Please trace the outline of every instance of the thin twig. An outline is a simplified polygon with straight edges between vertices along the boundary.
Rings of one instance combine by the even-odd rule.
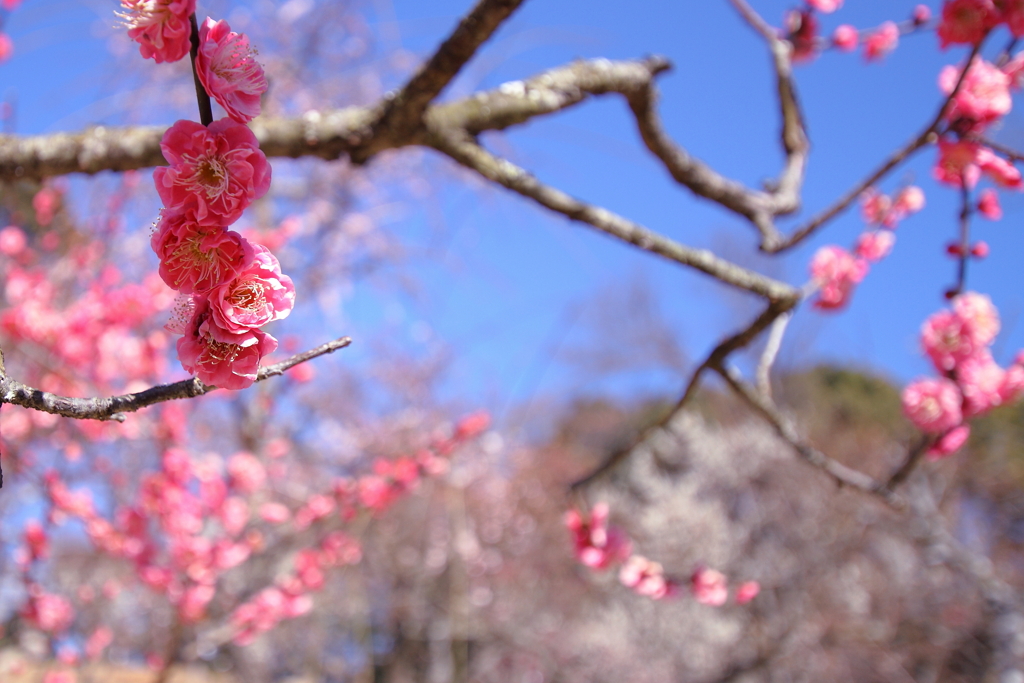
[[[139,392],[109,397],[77,398],[60,396],[25,385],[4,375],[0,375],[0,403],[8,403],[76,419],[113,420],[124,422],[126,413],[137,411],[145,407],[170,400],[192,398],[214,391],[217,387],[205,384],[195,377],[171,384],[155,386]],[[261,381],[280,374],[296,365],[349,346],[351,342],[350,337],[342,337],[259,370],[256,381]]]
[[[967,141],[977,143],[985,146],[1001,154],[1011,161],[1024,161],[1024,154],[1009,147],[993,141],[987,138],[973,135],[967,135],[963,137]]]
[[[772,426],[780,437],[792,447],[795,452],[808,462],[827,474],[840,485],[848,486],[879,497],[892,507],[902,509],[905,504],[900,496],[886,487],[885,484],[864,473],[846,466],[831,458],[802,440],[790,422],[782,416],[771,401],[742,379],[737,370],[720,366],[715,369],[738,396],[742,398]]]
[[[757,387],[767,398],[772,399],[772,390],[770,378],[771,369],[778,355],[787,326],[792,317],[791,311],[779,316],[772,324],[757,369]]]
[[[961,207],[959,218],[959,227],[960,231],[957,279],[955,286],[946,292],[946,296],[950,299],[964,291],[966,285],[967,267],[970,256],[970,219],[972,211],[971,206],[970,191],[965,182],[963,182],[960,189]]]
[[[577,490],[586,486],[612,469],[628,457],[642,444],[648,441],[654,434],[663,429],[674,420],[696,394],[703,374],[707,369],[713,369],[723,362],[734,352],[749,345],[764,329],[788,313],[796,302],[790,302],[785,304],[771,304],[747,327],[721,341],[692,373],[680,398],[670,411],[660,420],[643,430],[630,445],[611,454],[594,470],[571,484],[570,489]]]
[[[923,436],[913,447],[909,448],[903,463],[890,477],[884,485],[885,489],[892,491],[907,479],[914,470],[923,456],[929,450],[935,439],[927,436]]]

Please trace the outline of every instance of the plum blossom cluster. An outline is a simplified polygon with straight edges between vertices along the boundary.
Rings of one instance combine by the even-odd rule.
[[[679,595],[682,589],[681,582],[666,576],[662,564],[633,553],[632,542],[623,530],[608,523],[610,509],[607,503],[599,502],[586,514],[574,509],[565,514],[565,523],[572,536],[575,556],[580,563],[593,570],[602,570],[621,563],[618,574],[619,582],[639,595],[656,600]],[[717,570],[700,566],[691,575],[686,584],[694,599],[703,604],[722,607],[728,600],[729,594],[727,577]],[[737,589],[734,598],[737,605],[749,602],[760,592],[760,586],[756,581],[743,582]]]
[[[313,540],[299,546],[293,557],[293,569],[240,605],[222,604],[220,611],[229,611],[236,644],[245,645],[283,620],[298,617],[313,608],[311,594],[324,586],[327,570],[361,562],[361,543],[336,527],[362,514],[379,515],[426,478],[448,472],[448,458],[455,450],[488,429],[489,417],[481,412],[461,419],[449,435],[440,436],[415,455],[374,462],[373,473],[334,479],[328,493],[310,495],[296,507],[274,500],[266,485],[270,476],[283,476],[284,464],[273,462],[268,467],[252,453],[239,452],[223,461],[216,456],[195,457],[179,446],[170,446],[162,455],[160,469],[143,477],[136,499],[118,506],[108,515],[100,514],[88,489],[73,491],[53,470],[44,477],[50,509],[47,522],[56,525],[72,518],[82,521],[90,541],[104,554],[131,563],[137,582],[166,597],[183,624],[193,624],[207,618],[209,605],[221,595],[224,574],[258,556],[276,537],[314,530]],[[74,608],[65,597],[49,594],[30,583],[29,599],[22,613],[36,628],[57,636],[74,620]],[[23,548],[18,551],[20,565],[26,568],[48,555],[49,534],[41,524],[32,522],[25,527]],[[274,462],[288,451],[287,443],[272,442],[267,453]]]
[[[892,198],[871,187],[861,195],[862,216],[868,228],[859,237],[852,252],[833,244],[820,248],[810,262],[811,277],[818,290],[818,295],[814,303],[815,307],[826,310],[840,309],[847,304],[857,284],[861,282],[868,272],[871,264],[879,261],[889,254],[895,242],[895,229],[902,220],[922,209],[925,201],[923,192],[917,186],[907,186]]]
[[[15,549],[15,560],[28,598],[18,614],[26,623],[52,639],[62,638],[75,622],[76,613],[71,601],[63,596],[48,592],[31,577],[35,568],[49,556],[49,541],[47,529],[37,520],[29,520],[24,527],[21,545]],[[91,661],[97,661],[112,641],[112,632],[108,627],[100,625],[85,640],[84,649],[86,657]],[[76,647],[66,644],[58,650],[58,659],[64,664],[72,666],[80,662],[80,653]],[[72,683],[76,680],[73,672],[60,671],[72,677],[68,680]],[[81,595],[88,598],[88,592],[82,590]]]
[[[1004,24],[1014,36],[1018,38],[1024,36],[1024,5],[1018,2],[999,0],[946,0],[943,5],[940,22],[937,31],[943,48],[953,44],[977,44],[991,29]]]
[[[793,46],[792,58],[796,62],[807,62],[823,50],[830,47],[849,52],[862,45],[865,60],[871,61],[880,59],[897,47],[901,35],[921,30],[927,26],[931,19],[931,11],[927,5],[916,5],[909,20],[899,23],[888,21],[873,29],[859,30],[850,24],[842,24],[835,29],[830,38],[826,39],[819,34],[819,24],[816,13],[829,14],[841,8],[843,0],[807,0],[806,7],[789,11],[785,16],[782,34]]]
[[[988,297],[968,291],[955,297],[949,309],[935,313],[925,321],[921,333],[922,346],[940,376],[916,380],[904,389],[902,399],[904,414],[924,433],[935,437],[928,453],[930,458],[939,458],[952,454],[962,446],[969,436],[969,426],[965,421],[998,406],[1015,400],[1024,394],[1024,352],[1019,353],[1009,368],[1001,368],[993,358],[990,348],[1000,328],[998,312]]]
[[[164,205],[150,242],[160,261],[159,272],[165,283],[184,297],[170,329],[183,335],[176,345],[183,367],[204,382],[228,389],[243,389],[255,382],[261,359],[276,350],[278,341],[260,328],[288,315],[294,304],[294,286],[268,248],[253,244],[230,228],[250,204],[265,195],[271,183],[271,170],[255,136],[245,124],[260,113],[260,99],[268,84],[245,35],[232,32],[227,22],[207,18],[198,32],[194,69],[202,88],[222,106],[229,116],[206,124],[181,119],[167,130],[160,145],[168,165],[153,172],[156,188]],[[189,49],[195,0],[150,1],[123,0],[129,35],[139,43],[142,55],[160,62],[180,60]]]

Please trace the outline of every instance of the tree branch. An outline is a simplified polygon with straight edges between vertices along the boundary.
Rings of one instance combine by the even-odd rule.
[[[171,384],[155,386],[140,392],[108,397],[86,398],[75,398],[61,396],[30,387],[0,373],[0,404],[8,403],[76,419],[114,420],[125,421],[124,413],[137,411],[148,406],[171,400],[198,397],[218,388],[205,384],[196,378],[192,378]],[[352,340],[348,337],[342,337],[259,370],[256,381],[261,381],[280,374],[297,365],[312,359],[349,346]]]
[[[670,68],[669,62],[660,56],[638,61],[581,61],[541,73],[525,81],[518,81],[450,103],[428,107],[424,116],[428,126],[461,129],[473,134],[489,130],[500,130],[529,121],[533,117],[553,113],[582,102],[589,96],[615,92],[626,94],[648,86],[654,76]],[[38,179],[75,173],[97,173],[101,171],[123,171],[166,165],[159,144],[167,127],[97,127],[83,132],[24,137],[0,134],[0,180]],[[298,118],[257,118],[250,125],[267,157],[297,158],[310,155],[332,161],[348,155],[363,145],[363,136],[376,115],[376,107],[350,107],[326,112],[311,111]],[[402,141],[385,130],[380,130],[375,144],[393,147],[418,143],[407,139]]]
[[[431,146],[486,178],[535,201],[544,207],[591,226],[608,235],[639,248],[701,271],[723,282],[791,307],[799,298],[798,289],[722,259],[710,251],[686,246],[663,236],[603,208],[584,203],[555,188],[543,184],[527,172],[506,160],[493,156],[465,134],[442,130],[435,131],[428,141]]]
[[[848,467],[831,458],[803,441],[790,422],[782,416],[771,401],[742,379],[736,370],[719,366],[714,368],[738,396],[742,398],[772,426],[780,437],[790,445],[799,456],[827,474],[840,485],[848,486],[879,497],[892,507],[902,509],[905,505],[904,500],[885,485],[866,474]]]
[[[654,424],[645,429],[629,446],[613,453],[599,466],[593,471],[572,483],[569,489],[574,490],[584,487],[602,476],[628,457],[642,444],[673,421],[685,408],[696,393],[705,370],[717,368],[734,352],[749,345],[762,331],[788,314],[797,301],[770,304],[749,326],[722,340],[693,372],[681,397],[667,415]]]
[[[402,141],[410,138],[422,127],[423,117],[429,104],[433,101],[499,26],[522,4],[523,0],[480,0],[470,13],[463,18],[453,32],[401,90],[385,99],[369,129],[369,140],[354,151],[351,156],[356,163],[363,163],[378,151],[395,146],[387,141]]]

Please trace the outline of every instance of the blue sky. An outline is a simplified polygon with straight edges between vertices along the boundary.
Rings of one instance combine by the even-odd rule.
[[[613,293],[641,279],[654,291],[657,308],[694,360],[737,324],[737,302],[710,280],[620,245],[503,191],[463,182],[453,173],[438,194],[449,236],[442,258],[417,270],[426,288],[424,297],[386,302],[378,294],[357,287],[345,312],[354,337],[371,334],[382,306],[412,340],[427,326],[454,348],[447,390],[499,407],[541,392],[675,392],[683,378],[661,368],[608,377],[570,372],[560,360],[548,361],[552,351],[584,344],[590,318],[614,300]],[[670,134],[691,152],[727,175],[754,186],[776,174],[782,158],[777,143],[778,121],[766,48],[725,2],[642,2],[534,0],[526,3],[443,96],[448,98],[529,76],[578,58],[631,59],[654,53],[670,57],[676,68],[659,79],[662,117]],[[756,253],[755,235],[748,225],[676,185],[643,147],[621,98],[604,98],[485,139],[485,143],[553,185],[691,245],[725,251],[732,259],[766,268],[795,285],[806,280],[806,265],[815,249],[828,242],[849,246],[863,228],[856,210],[847,212],[807,245],[771,263]],[[925,210],[900,225],[895,253],[873,269],[844,313],[823,315],[807,307],[800,309],[781,362],[791,367],[828,359],[876,369],[902,382],[929,370],[918,351],[917,332],[923,319],[942,305],[941,293],[952,281],[956,270],[942,248],[956,234],[956,193],[930,180],[934,151],[926,150],[881,185],[888,192],[906,180],[922,185],[928,198]],[[798,70],[797,81],[813,144],[802,218],[828,204],[919,131],[941,102],[935,79],[943,65],[964,59],[964,49],[939,50],[934,33],[907,37],[882,63],[866,64],[859,54],[827,54]],[[63,0],[27,0],[9,22],[17,56],[0,67],[0,96],[17,95],[21,133],[49,132],[103,118],[103,107],[90,106],[112,63],[96,23],[109,26],[112,3]],[[990,258],[971,264],[969,287],[990,294],[1003,313],[1004,329],[995,351],[1004,363],[1024,344],[1024,294],[1014,273],[1023,248],[1019,198],[1002,194],[1005,218],[999,223],[976,222],[975,235],[993,246]],[[385,44],[426,55],[471,4],[464,1],[369,0],[366,11]],[[908,16],[915,2],[859,1],[821,20],[826,33],[841,22],[867,27]],[[1015,111],[995,136],[1008,144],[1024,141],[1020,117]],[[751,3],[773,24],[792,3],[755,0]]]

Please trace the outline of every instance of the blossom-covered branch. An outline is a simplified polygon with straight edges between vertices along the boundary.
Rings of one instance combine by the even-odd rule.
[[[0,403],[8,403],[76,419],[111,420],[124,421],[124,413],[137,411],[145,407],[171,400],[198,397],[218,388],[193,378],[170,384],[155,386],[140,392],[108,397],[80,398],[61,396],[25,385],[7,376],[0,365]],[[350,337],[342,337],[312,349],[292,356],[284,361],[260,368],[255,381],[260,381],[279,375],[293,367],[317,357],[334,352],[351,344]]]
[[[785,240],[774,245],[764,245],[764,250],[773,253],[784,251],[801,243],[847,208],[866,191],[925,146],[937,142],[940,128],[963,85],[968,73],[968,69],[963,69],[950,92],[944,100],[933,120],[914,138],[887,158],[880,166],[863,180],[845,193],[829,207],[792,232]],[[981,48],[983,41],[979,41],[973,48],[966,63],[971,64]]]

